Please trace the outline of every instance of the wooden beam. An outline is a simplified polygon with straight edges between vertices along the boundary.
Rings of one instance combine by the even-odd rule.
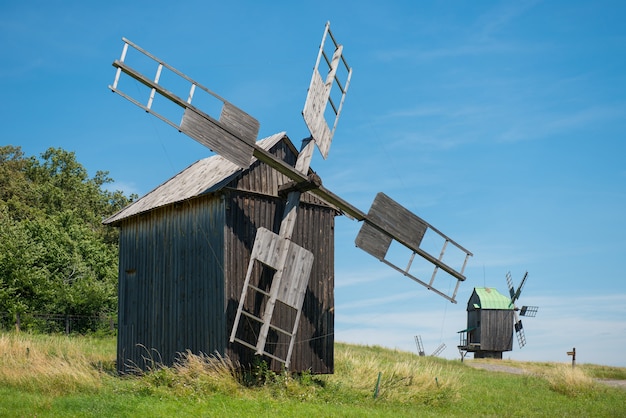
[[[322,185],[322,181],[320,177],[315,173],[310,173],[306,182],[300,182],[292,181],[279,186],[278,191],[279,195],[285,197],[289,193],[293,191],[297,191],[303,193],[318,188]]]

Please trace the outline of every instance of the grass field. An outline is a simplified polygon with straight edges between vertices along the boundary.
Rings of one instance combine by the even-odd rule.
[[[503,361],[495,363],[525,370],[521,375],[478,369],[456,360],[444,360],[381,348],[336,344],[335,375],[315,376],[306,373],[295,375],[267,371],[262,364],[245,373],[234,367],[228,359],[183,353],[179,363],[169,368],[157,367],[141,375],[120,377],[115,374],[115,338],[75,337],[7,333],[0,335],[0,417],[38,416],[105,417],[170,417],[174,416],[221,417],[311,416],[338,417],[386,416],[401,417],[429,416],[526,417],[538,416],[553,417],[626,417],[626,390],[597,383],[596,378],[626,379],[626,369],[582,364],[574,370],[566,364]]]

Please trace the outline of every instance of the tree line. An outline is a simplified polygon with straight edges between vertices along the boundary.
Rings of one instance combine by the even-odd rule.
[[[55,314],[91,316],[113,314],[117,309],[118,234],[116,229],[102,225],[102,220],[130,203],[136,196],[126,196],[122,191],[110,191],[105,186],[113,182],[106,171],[98,171],[90,178],[86,169],[77,161],[74,153],[58,148],[50,148],[37,157],[25,155],[19,146],[0,146],[0,312],[14,315],[43,312]]]

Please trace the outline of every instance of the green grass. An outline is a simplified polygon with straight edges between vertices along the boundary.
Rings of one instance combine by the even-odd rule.
[[[625,378],[626,369],[582,364],[574,370],[566,364],[502,361],[497,363],[525,369],[528,373],[519,375],[475,369],[459,361],[417,356],[407,352],[344,344],[336,344],[336,370],[334,375],[320,376],[271,372],[261,366],[247,373],[237,369],[228,359],[183,353],[175,366],[167,368],[156,365],[151,371],[135,376],[118,377],[114,372],[115,342],[114,337],[92,338],[7,333],[0,335],[0,416],[134,417],[139,416],[161,417],[182,416],[224,417],[317,416],[336,417],[389,416],[396,417],[431,416],[526,417],[531,416],[626,417],[626,390],[606,386],[595,382],[594,378]],[[379,396],[373,397],[380,372]]]

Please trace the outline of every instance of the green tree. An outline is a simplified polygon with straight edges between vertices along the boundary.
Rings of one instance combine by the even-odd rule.
[[[25,312],[35,308],[32,303],[41,299],[40,292],[46,290],[45,282],[46,278],[45,273],[37,265],[36,260],[43,250],[38,243],[32,241],[29,232],[25,229],[23,224],[12,219],[9,215],[6,205],[2,203],[0,207],[0,311],[8,312],[12,314]]]
[[[0,312],[42,312],[81,315],[90,315],[115,311],[117,302],[117,231],[102,225],[102,220],[128,204],[135,196],[126,197],[121,191],[108,191],[105,186],[112,182],[107,172],[99,171],[91,179],[84,167],[77,161],[74,153],[57,148],[51,148],[41,154],[41,158],[25,157],[20,147],[9,146],[0,147]]]

